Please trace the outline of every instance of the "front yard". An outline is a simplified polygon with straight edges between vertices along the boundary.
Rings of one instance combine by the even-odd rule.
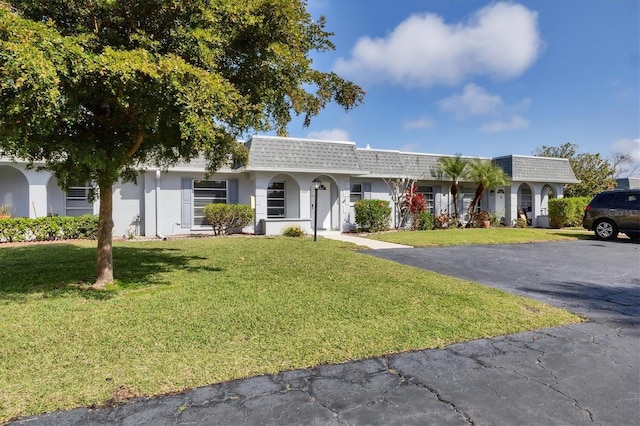
[[[101,292],[87,289],[94,273],[95,242],[44,244],[0,248],[0,423],[12,418],[55,410],[117,402],[136,395],[156,395],[243,377],[416,349],[442,347],[450,343],[581,321],[576,316],[562,310],[465,281],[401,265],[355,252],[350,244],[322,239],[315,243],[308,238],[229,237],[167,241],[115,243],[114,251],[116,284]]]

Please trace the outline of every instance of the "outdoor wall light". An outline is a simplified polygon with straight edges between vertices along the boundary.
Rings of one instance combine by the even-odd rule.
[[[317,220],[318,214],[317,215],[318,192],[320,190],[326,190],[326,188],[317,177],[312,182],[314,185],[315,194],[314,199],[314,242],[317,241]]]

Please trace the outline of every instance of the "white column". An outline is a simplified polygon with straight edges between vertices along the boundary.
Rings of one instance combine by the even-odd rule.
[[[24,170],[23,172],[27,179],[29,186],[29,218],[43,217],[47,215],[47,184],[52,175],[48,172],[38,172],[34,170]]]

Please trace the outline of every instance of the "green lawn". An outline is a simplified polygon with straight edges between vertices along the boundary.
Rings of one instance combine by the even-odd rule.
[[[446,246],[478,244],[498,244],[521,243],[570,240],[593,237],[593,233],[584,230],[570,229],[512,228],[468,228],[442,229],[427,231],[393,231],[368,235],[369,238],[394,243],[403,244],[415,247]]]
[[[117,284],[104,291],[87,290],[94,272],[95,242],[44,244],[0,248],[0,423],[14,417],[111,402],[125,395],[156,395],[243,377],[416,349],[441,347],[450,343],[581,321],[578,317],[562,310],[475,284],[357,253],[350,244],[321,239],[316,244],[309,238],[229,237],[169,241],[115,243],[114,254]]]

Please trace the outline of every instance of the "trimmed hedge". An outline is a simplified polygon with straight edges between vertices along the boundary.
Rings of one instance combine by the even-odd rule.
[[[360,200],[355,203],[355,221],[359,231],[372,232],[381,231],[389,229],[391,214],[391,209],[388,201],[372,199],[370,200]]]
[[[98,217],[93,215],[74,216],[64,216],[33,218],[13,218],[0,220],[0,243],[11,242],[60,240],[71,239],[93,239],[97,238],[98,226]]]
[[[584,210],[590,201],[591,197],[575,197],[571,198],[566,198],[550,199],[548,204],[550,225],[552,228],[571,227],[577,227],[582,225],[582,219],[584,214]]]
[[[241,232],[242,228],[248,225],[254,217],[254,211],[250,206],[238,204],[207,204],[204,208],[204,216],[208,224],[212,226],[215,235],[228,234]]]

